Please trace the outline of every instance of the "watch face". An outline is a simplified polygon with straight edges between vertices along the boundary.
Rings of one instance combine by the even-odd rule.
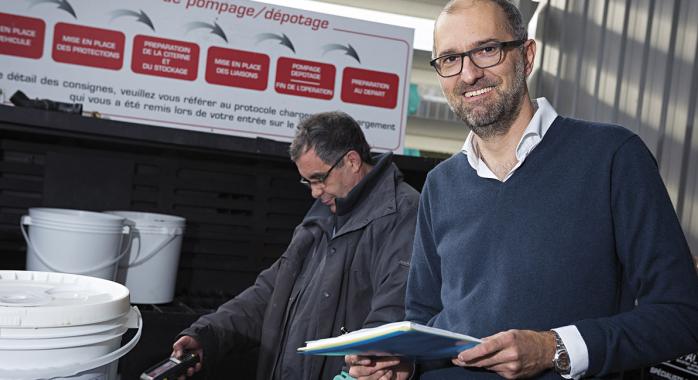
[[[561,374],[569,374],[571,369],[569,356],[566,351],[558,351],[555,356],[554,362],[556,371]]]

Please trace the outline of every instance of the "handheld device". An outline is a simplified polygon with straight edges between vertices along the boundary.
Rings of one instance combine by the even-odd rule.
[[[172,357],[166,359],[150,368],[141,374],[140,380],[174,380],[179,376],[185,374],[187,370],[199,362],[199,357],[194,353],[186,353],[179,359]]]

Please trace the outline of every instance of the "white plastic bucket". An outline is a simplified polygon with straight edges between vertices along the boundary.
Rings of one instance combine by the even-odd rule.
[[[131,291],[131,299],[132,303],[151,304],[159,304],[173,302],[175,287],[183,234],[185,227],[185,219],[181,217],[162,214],[127,211],[110,211],[106,213],[125,218],[133,225],[130,253],[122,260],[116,280],[125,285]]]
[[[29,208],[29,214],[21,217],[21,229],[27,244],[26,269],[32,271],[49,271],[88,275],[109,280],[115,279],[118,262],[125,255],[127,248],[121,249],[124,234],[130,235],[131,228],[123,217],[101,213],[78,210],[47,208]],[[24,226],[29,226],[27,233]]]
[[[39,379],[86,379],[115,380],[118,359],[127,353],[137,344],[142,332],[142,319],[137,308],[130,306],[128,289],[117,283],[93,277],[62,273],[25,271],[0,271],[0,379],[34,380]],[[121,348],[121,336],[129,328],[139,328],[133,338]]]

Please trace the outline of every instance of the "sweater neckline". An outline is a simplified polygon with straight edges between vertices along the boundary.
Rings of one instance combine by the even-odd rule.
[[[524,161],[504,183],[498,179],[480,177],[474,168],[469,164],[465,155],[463,155],[471,174],[479,179],[490,181],[499,187],[503,187],[519,181],[518,178],[524,175],[531,167],[535,167],[542,156],[554,146],[559,143],[558,142],[562,132],[563,117],[558,115],[553,122],[543,138],[537,145],[528,155]]]

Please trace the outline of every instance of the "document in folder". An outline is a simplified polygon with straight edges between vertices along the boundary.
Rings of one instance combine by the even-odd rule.
[[[402,356],[420,359],[454,358],[460,352],[481,343],[480,339],[407,321],[392,323],[377,327],[363,329],[335,337],[306,342],[306,346],[298,349],[299,353],[311,355],[340,356],[351,354],[374,356]]]

